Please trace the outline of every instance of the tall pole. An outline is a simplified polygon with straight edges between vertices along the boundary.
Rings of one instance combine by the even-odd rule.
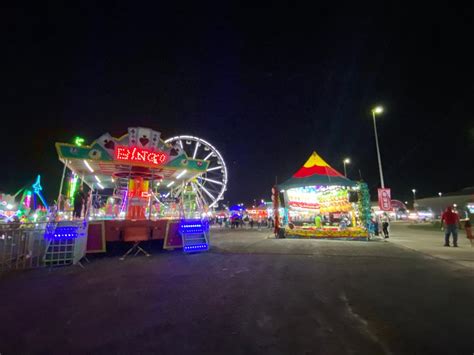
[[[58,212],[60,208],[60,204],[62,192],[64,180],[66,172],[67,164],[67,160],[64,161],[64,166],[62,175],[60,185],[57,201],[57,210]]]
[[[380,176],[381,188],[384,188],[384,181],[382,167],[380,152],[379,147],[377,130],[376,123],[375,110],[372,110],[373,118],[374,129],[376,144],[377,153],[379,169]]]
[[[343,163],[344,169],[344,176],[347,177],[346,165],[346,161],[344,159]]]

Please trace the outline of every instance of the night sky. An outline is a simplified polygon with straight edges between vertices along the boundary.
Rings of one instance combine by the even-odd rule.
[[[179,134],[191,134],[208,140],[220,150],[229,167],[229,183],[225,201],[247,202],[269,196],[276,177],[282,182],[291,176],[315,150],[335,168],[342,172],[342,158],[350,156],[349,178],[367,180],[374,198],[379,178],[370,108],[377,104],[384,105],[385,113],[379,117],[378,124],[385,180],[395,198],[411,200],[411,189],[416,188],[420,197],[474,186],[474,103],[473,8],[440,7],[390,6],[366,7],[354,1],[352,7],[334,6],[299,8],[293,6],[243,7],[220,4],[206,7],[200,1],[198,7],[140,6],[138,2],[123,1],[67,7],[57,4],[46,6],[40,2],[3,11],[4,32],[0,114],[2,118],[4,153],[3,172],[0,176],[0,191],[12,193],[41,173],[46,194],[51,200],[57,196],[62,166],[53,147],[56,141],[70,141],[76,135],[84,136],[89,143],[105,132],[120,135],[130,126],[150,127],[162,132],[164,138]]]

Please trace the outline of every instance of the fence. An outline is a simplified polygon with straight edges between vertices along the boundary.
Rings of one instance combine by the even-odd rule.
[[[34,268],[46,266],[56,266],[74,264],[80,264],[80,261],[85,255],[87,236],[87,223],[83,221],[62,221],[64,222],[42,223],[21,223],[0,224],[0,272],[8,270]]]
[[[44,265],[44,256],[48,246],[48,241],[44,239],[44,234],[47,223],[11,223],[0,225],[0,271],[11,269],[22,269],[39,267]]]

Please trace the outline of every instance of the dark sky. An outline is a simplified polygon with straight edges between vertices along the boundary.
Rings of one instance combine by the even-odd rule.
[[[348,171],[350,178],[359,178],[359,170],[374,194],[379,180],[370,108],[376,104],[384,105],[386,112],[379,117],[379,132],[386,184],[395,198],[408,199],[414,186],[422,197],[474,185],[474,141],[473,8],[452,7],[384,5],[365,7],[356,1],[349,9],[340,5],[302,8],[292,6],[248,7],[224,5],[204,7],[200,1],[198,7],[140,6],[140,2],[122,1],[76,6],[38,4],[3,10],[2,87],[0,112],[3,124],[4,170],[0,177],[0,191],[13,192],[41,172],[47,196],[56,197],[62,168],[54,148],[54,141],[70,141],[74,135],[83,135],[89,142],[106,132],[121,134],[130,126],[145,126],[161,131],[164,137],[180,134],[192,134],[208,140],[220,150],[229,167],[229,189],[225,200],[233,202],[250,201],[254,198],[268,197],[276,175],[280,182],[287,179],[302,165],[313,150],[318,151],[335,169],[342,170],[342,159],[347,156],[353,159]]]

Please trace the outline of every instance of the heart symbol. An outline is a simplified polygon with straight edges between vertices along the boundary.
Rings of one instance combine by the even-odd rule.
[[[146,146],[148,144],[149,140],[146,136],[143,136],[143,137],[139,139],[141,144],[143,145],[141,146]]]
[[[110,140],[105,140],[104,143],[104,147],[108,149],[113,150],[115,146],[114,142]]]

